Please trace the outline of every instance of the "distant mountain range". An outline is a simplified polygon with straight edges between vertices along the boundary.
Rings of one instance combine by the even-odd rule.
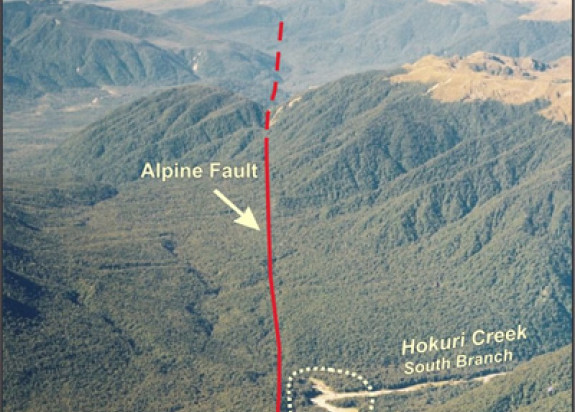
[[[281,79],[273,70],[274,58],[245,45],[214,39],[142,11],[121,11],[90,5],[44,1],[23,2],[17,1],[4,4],[3,22],[4,44],[4,90],[9,95],[37,96],[47,92],[57,92],[65,88],[138,85],[174,85],[190,83],[200,80],[225,87],[257,98],[263,94],[261,83]]]
[[[369,0],[365,1],[349,0],[290,1],[282,0],[261,2],[253,1],[223,0],[208,2],[199,6],[168,11],[164,15],[201,30],[225,38],[239,40],[259,49],[271,52],[275,46],[272,40],[276,21],[282,18],[286,23],[286,41],[281,46],[286,60],[295,69],[285,84],[290,90],[301,89],[349,74],[376,68],[389,68],[413,61],[428,54],[443,55],[467,55],[479,50],[507,55],[512,57],[529,56],[551,61],[571,53],[571,25],[569,21],[534,21],[520,18],[532,10],[529,3],[505,1],[490,1],[473,4],[455,2],[448,5],[432,3],[425,0]]]
[[[13,2],[4,4],[3,29],[5,38],[4,57],[4,87],[8,92],[35,93],[60,90],[64,87],[83,87],[105,85],[125,85],[139,83],[161,82],[165,84],[176,84],[199,79],[187,64],[173,53],[155,46],[142,38],[144,32],[146,37],[174,35],[174,31],[154,16],[141,12],[119,12],[94,6],[37,2],[29,4],[24,2]]]
[[[527,20],[550,21],[567,21],[571,19],[572,11],[572,2],[569,0],[505,0],[510,3],[513,2],[520,3],[529,8],[529,10],[526,14],[519,16],[520,19]],[[485,0],[429,0],[429,1],[440,4],[447,5],[459,2],[468,3],[480,4],[485,2]]]
[[[299,1],[261,3],[250,1],[215,1],[194,3],[194,7],[174,9],[176,2],[168,10],[156,15],[134,10],[116,10],[87,4],[37,0],[29,2],[4,2],[4,88],[6,92],[33,96],[70,87],[90,87],[106,85],[178,85],[199,80],[240,92],[249,97],[263,99],[268,92],[265,85],[280,77],[272,68],[276,45],[273,39],[277,22],[281,19],[286,20],[286,40],[281,44],[285,63],[281,75],[285,79],[281,88],[292,93],[345,75],[376,68],[391,68],[429,54],[441,55],[469,54],[479,50],[516,57],[529,56],[549,61],[571,54],[571,26],[569,21],[539,21],[520,19],[531,10],[526,3],[499,1],[442,5],[422,0],[398,1],[394,0],[353,2],[349,0],[305,2]],[[121,7],[119,2],[100,2]]]
[[[519,3],[526,8],[526,14],[520,15],[519,19],[546,21],[565,21],[571,19],[571,10],[572,8],[570,0],[502,0],[501,3]],[[168,2],[160,0],[74,0],[75,2],[88,3],[101,3],[108,7],[120,9],[140,9],[155,13],[160,13],[175,9],[180,9],[188,7],[193,7],[210,2],[212,0],[175,0]],[[235,4],[254,5],[261,5],[266,6],[277,7],[290,3],[286,0],[264,0],[256,1],[236,0]],[[444,5],[451,5],[459,3],[480,4],[487,2],[484,0],[428,0],[429,2]]]

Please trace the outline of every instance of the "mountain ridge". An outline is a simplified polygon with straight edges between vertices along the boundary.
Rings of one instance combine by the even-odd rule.
[[[509,370],[537,355],[554,351],[570,342],[571,299],[570,274],[571,204],[570,126],[549,120],[536,113],[546,104],[539,100],[515,106],[493,101],[443,103],[426,94],[427,84],[389,82],[394,73],[371,72],[347,77],[305,93],[300,100],[284,104],[269,135],[275,239],[274,274],[286,372],[307,364],[339,365],[361,371],[377,388]],[[165,407],[203,411],[265,409],[273,398],[275,379],[275,345],[266,278],[265,236],[233,224],[234,215],[212,194],[215,187],[243,208],[248,204],[258,219],[266,212],[263,178],[236,183],[217,180],[154,182],[138,178],[141,157],[164,152],[162,160],[263,162],[264,111],[259,104],[225,91],[194,85],[162,92],[129,104],[90,126],[55,151],[45,181],[19,180],[16,176],[7,182],[7,203],[28,213],[8,219],[3,229],[12,242],[4,245],[7,269],[17,275],[4,291],[10,299],[29,305],[20,277],[44,287],[44,298],[34,304],[45,334],[20,314],[30,313],[14,304],[6,321],[8,353],[5,359],[10,375],[11,408],[59,410],[72,407],[160,410]],[[400,348],[402,339],[424,340],[427,336],[453,336],[482,328],[492,330],[514,328],[519,323],[528,330],[529,339],[509,346],[515,362],[405,376]],[[106,352],[105,370],[90,366],[82,376],[66,356],[90,361]],[[73,203],[78,188],[95,179],[102,197],[88,197],[87,203]],[[34,369],[36,358],[22,356],[36,345],[53,348],[59,356],[42,353],[42,369]],[[484,355],[495,348],[467,347],[449,354]],[[69,330],[68,342],[54,340],[61,330]],[[47,379],[56,364],[58,380]],[[432,361],[432,353],[412,360]],[[378,176],[368,173],[372,167],[380,167]],[[27,339],[19,339],[16,330],[23,330]],[[90,357],[80,355],[90,347]]]
[[[16,1],[6,3],[4,9],[4,89],[7,95],[36,97],[70,88],[118,86],[173,86],[200,81],[244,93],[253,98],[263,99],[263,91],[253,85],[282,78],[273,70],[273,57],[238,42],[221,40],[149,13],[137,10],[120,11],[89,4],[47,2],[41,1],[28,3]]]
[[[465,57],[443,58],[427,56],[412,64],[405,65],[406,73],[392,77],[393,82],[419,82],[432,84],[427,92],[437,99],[444,101],[498,100],[508,104],[521,104],[538,99],[548,100],[551,104],[540,112],[545,117],[572,125],[572,114],[571,93],[572,85],[571,74],[572,58],[567,56],[549,64],[533,59],[525,58],[515,59],[491,53],[477,52]]]
[[[286,2],[213,1],[194,7],[169,11],[163,15],[222,38],[238,40],[264,51],[273,52],[268,39],[274,31],[278,20],[284,20],[290,34],[281,46],[286,60],[294,69],[283,85],[292,92],[300,92],[308,87],[339,78],[345,75],[375,69],[389,69],[418,59],[428,54],[445,55],[461,54],[466,55],[479,50],[519,57],[531,56],[539,59],[552,60],[571,53],[570,42],[571,25],[567,22],[519,20],[519,16],[531,11],[525,3],[507,2],[487,2],[479,4],[458,3],[448,7],[419,0],[405,2],[381,1],[354,2],[350,0],[339,0],[335,2],[317,2],[311,5],[304,1]],[[324,44],[326,38],[334,39],[329,45]]]
[[[519,0],[518,3],[525,4],[532,9],[529,12],[519,16],[519,19],[526,20],[551,21],[566,21],[572,19],[572,3],[568,0]],[[443,5],[455,4],[459,2],[463,3],[480,4],[485,2],[485,0],[428,0],[431,2]]]

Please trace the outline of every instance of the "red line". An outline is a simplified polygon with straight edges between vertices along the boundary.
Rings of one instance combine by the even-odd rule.
[[[265,128],[267,130],[269,130],[270,126],[270,110],[268,110],[266,111]]]
[[[276,81],[274,81],[273,86],[272,93],[270,97],[270,100],[273,101],[275,100],[278,88],[278,82]]]
[[[276,412],[281,412],[282,388],[282,352],[280,332],[279,321],[275,296],[275,292],[273,278],[273,259],[272,236],[271,213],[270,177],[269,156],[269,138],[265,136],[264,143],[265,167],[266,201],[266,213],[267,235],[268,269],[268,277],[270,288],[271,302],[275,332],[277,351],[277,377],[276,400]]]
[[[280,64],[281,56],[281,52],[277,51],[276,54],[276,61],[275,70],[278,71],[280,70]]]
[[[278,41],[282,41],[283,37],[284,22],[282,21],[279,22],[278,37]]]

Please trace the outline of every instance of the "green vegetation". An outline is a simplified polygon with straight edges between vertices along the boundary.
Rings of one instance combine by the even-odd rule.
[[[500,412],[513,411],[571,411],[572,381],[572,346],[569,345],[549,354],[538,356],[522,365],[506,375],[497,377],[484,384],[473,382],[419,390],[412,392],[383,395],[377,398],[377,411],[387,411],[407,410],[414,412],[478,411],[483,412],[496,411]],[[332,404],[341,407],[357,407],[361,411],[366,410],[367,402],[365,398],[341,400]]]
[[[510,107],[496,102],[442,103],[426,97],[426,85],[390,84],[385,73],[373,72],[345,78],[305,94],[300,101],[284,105],[270,134],[275,257],[274,267],[286,373],[302,366],[323,364],[358,370],[379,387],[399,387],[418,382],[510,370],[537,355],[555,351],[571,342],[571,127],[552,122],[537,114],[545,102]],[[274,403],[275,345],[267,281],[265,235],[232,224],[234,216],[212,193],[216,187],[243,207],[250,206],[261,223],[265,214],[264,179],[237,182],[210,180],[161,182],[138,179],[142,161],[229,162],[262,161],[263,109],[258,104],[212,88],[192,86],[165,91],[121,108],[71,138],[37,166],[42,178],[14,173],[5,182],[4,235],[5,281],[5,411],[127,410],[265,411]],[[463,331],[509,329],[520,323],[528,329],[528,339],[504,345],[515,354],[512,362],[409,376],[403,374],[403,362],[433,360],[437,354],[401,356],[402,339],[457,336]],[[503,346],[468,346],[458,351],[467,355],[493,352]],[[564,373],[551,383],[564,392]],[[552,402],[533,395],[530,406]],[[556,406],[568,401],[558,392]],[[516,394],[516,382],[504,387]]]
[[[261,83],[281,79],[274,70],[273,57],[236,42],[219,40],[145,12],[134,10],[120,11],[92,5],[66,2],[38,1],[29,2],[15,1],[4,4],[3,22],[4,92],[10,96],[38,97],[46,93],[62,92],[68,89],[107,86],[151,86],[185,84],[201,80],[260,99],[268,98],[268,90],[262,91]]]
[[[455,399],[462,394],[478,386],[478,383],[473,382],[464,384],[423,389],[418,391],[413,392],[390,394],[377,397],[376,402],[376,410],[383,412],[405,411],[414,412],[420,412],[429,411],[435,405],[442,404],[452,399]],[[347,400],[347,402],[354,402],[360,411],[368,411],[367,407],[368,403],[366,398]],[[332,402],[335,405],[343,407],[344,403]]]
[[[223,1],[219,0],[184,9],[168,11],[165,15],[197,29],[231,40],[242,42],[271,53],[275,51],[276,45],[272,40],[279,20],[286,21],[286,40],[280,45],[286,60],[294,68],[286,80],[294,82],[296,90],[311,85],[324,84],[327,80],[339,78],[343,75],[375,68],[392,68],[418,59],[427,54],[443,55],[468,54],[481,50],[513,56],[530,56],[541,59],[552,60],[571,54],[571,22],[535,22],[519,20],[519,16],[529,12],[525,3],[494,1],[472,4],[455,2],[448,6],[432,3],[426,0],[366,0],[359,2],[353,0],[277,1],[266,3],[247,1]]]
[[[203,164],[212,159],[235,160],[239,153],[253,147],[252,141],[261,131],[264,110],[258,105],[228,92],[202,86],[174,89],[139,100],[130,105],[122,107],[100,121],[89,126],[76,136],[69,139],[54,152],[49,154],[50,162],[55,166],[51,169],[62,169],[84,177],[116,183],[138,179],[145,162],[172,162],[178,160],[183,164],[194,165]],[[255,156],[255,148],[250,152]]]
[[[566,42],[565,39],[572,36],[571,22],[526,21],[518,20],[499,26],[491,35],[479,34],[473,34],[456,45],[454,51],[462,55],[470,54],[478,50],[486,50],[510,56],[533,56],[543,60],[550,61],[563,56],[571,56],[570,46],[571,42]]]
[[[485,385],[477,388],[439,407],[430,409],[430,411],[439,412],[470,410],[481,412],[499,411],[503,412],[508,411],[568,411],[572,409],[571,397],[572,393],[572,344],[550,354],[537,357],[523,365],[519,366],[511,373],[505,376],[497,378]]]
[[[5,336],[4,389],[5,411],[142,410],[240,410],[247,398],[256,410],[265,410],[273,396],[273,337],[267,334],[272,322],[265,316],[245,316],[255,301],[267,308],[265,284],[257,293],[241,298],[240,307],[230,303],[222,307],[219,300],[229,293],[212,274],[192,264],[181,250],[181,214],[188,208],[174,209],[172,219],[158,219],[171,212],[153,201],[148,206],[142,197],[130,209],[122,199],[122,207],[93,215],[94,211],[117,198],[124,197],[121,193],[95,204],[82,201],[53,203],[53,190],[68,192],[70,201],[84,188],[84,182],[70,183],[47,181],[40,184],[7,181],[4,235],[4,326]],[[233,253],[233,268],[243,272],[256,270],[264,256],[256,254],[261,244],[245,253]],[[187,224],[199,244],[217,240],[201,236]],[[178,197],[194,196],[187,187],[181,187]],[[222,239],[228,225],[219,225]],[[253,257],[241,263],[243,256]],[[140,221],[133,227],[136,215]]]
[[[83,87],[109,85],[148,84],[152,83],[175,84],[194,81],[198,78],[187,65],[172,52],[159,48],[137,36],[145,31],[147,36],[162,35],[169,33],[169,28],[157,18],[140,12],[120,12],[89,5],[59,4],[48,2],[36,2],[29,4],[22,2],[10,2],[5,5],[3,16],[3,33],[8,39],[8,45],[3,49],[4,65],[4,88],[8,93],[31,95],[57,91],[67,87]]]
[[[481,50],[513,56],[532,56],[540,59],[551,60],[571,54],[571,27],[569,22],[531,22],[517,19],[529,9],[513,2],[487,2],[479,4],[454,4],[447,7],[421,0],[399,1],[371,0],[352,4],[350,0],[316,1],[312,6],[306,1],[281,2],[267,5],[246,1],[211,1],[195,7],[155,15],[135,10],[120,11],[88,4],[41,0],[7,2],[4,6],[3,22],[4,92],[9,95],[35,97],[68,89],[117,85],[177,85],[200,81],[237,92],[262,102],[269,98],[269,88],[261,86],[282,78],[273,69],[274,53],[279,46],[274,40],[278,20],[286,20],[286,39],[281,44],[283,59],[281,75],[284,79],[279,97],[284,98],[292,92],[355,72],[395,67],[428,54],[446,55],[465,54]]]

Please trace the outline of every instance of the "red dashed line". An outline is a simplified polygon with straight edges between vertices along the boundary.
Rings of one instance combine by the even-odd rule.
[[[282,41],[283,39],[283,33],[284,25],[283,21],[280,21],[279,24],[278,37],[278,41]]]
[[[272,92],[270,98],[271,101],[274,101],[276,97],[277,93],[278,86],[278,82],[274,80]]]
[[[265,128],[267,130],[269,130],[270,126],[270,114],[271,114],[270,110],[268,110],[266,111]]]
[[[276,54],[276,59],[275,70],[278,71],[280,70],[281,52],[277,51]]]

